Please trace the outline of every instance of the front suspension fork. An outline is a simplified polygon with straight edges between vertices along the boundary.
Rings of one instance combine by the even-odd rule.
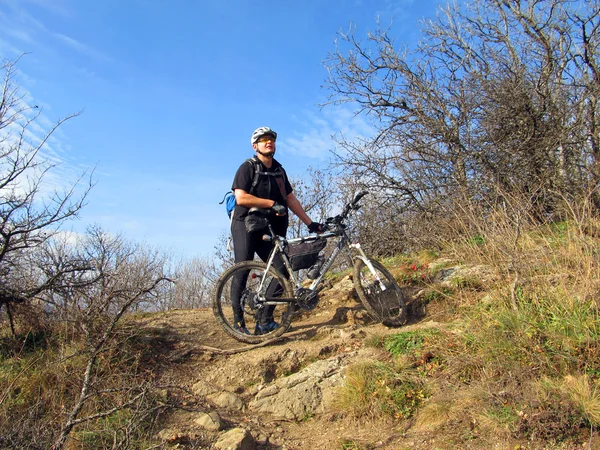
[[[356,243],[352,244],[349,244],[349,247],[357,249],[360,254],[359,258],[363,261],[374,277],[377,281],[382,291],[386,291],[386,287],[370,260],[367,256],[362,248],[360,243]]]

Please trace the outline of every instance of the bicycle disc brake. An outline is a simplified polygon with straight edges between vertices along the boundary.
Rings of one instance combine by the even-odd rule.
[[[312,310],[317,306],[319,299],[318,292],[305,288],[299,288],[296,293],[297,304],[303,309],[308,310]]]

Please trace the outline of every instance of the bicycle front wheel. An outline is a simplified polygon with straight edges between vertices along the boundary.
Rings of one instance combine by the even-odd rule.
[[[265,263],[257,261],[245,261],[236,264],[228,269],[222,274],[217,283],[213,300],[213,312],[218,321],[227,333],[238,341],[253,344],[259,343],[281,335],[289,328],[294,310],[293,305],[289,303],[275,307],[263,305],[257,300],[266,294],[272,297],[294,298],[293,291],[288,280],[271,267],[267,273]],[[263,324],[268,316],[268,321],[278,323],[278,327],[274,329],[261,330],[258,326],[262,319]]]
[[[372,272],[363,259],[358,258],[354,265],[354,275],[353,280],[355,288],[360,299],[367,312],[375,321],[387,323],[398,326],[404,324],[406,320],[406,308],[403,294],[399,286],[392,275],[382,264],[375,260],[369,259],[370,263],[375,270],[375,273]]]

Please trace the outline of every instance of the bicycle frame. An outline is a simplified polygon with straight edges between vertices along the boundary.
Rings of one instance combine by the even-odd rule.
[[[261,233],[253,238],[263,239],[271,249],[264,262],[252,261],[242,261],[225,270],[217,282],[213,302],[213,312],[227,334],[239,341],[251,344],[267,342],[272,338],[280,336],[288,330],[297,312],[314,310],[319,305],[319,293],[324,287],[325,274],[331,270],[340,254],[344,253],[349,264],[348,271],[356,294],[368,314],[373,320],[384,323],[388,320],[400,324],[406,320],[406,312],[404,296],[393,275],[382,263],[367,256],[358,242],[350,239],[347,219],[350,213],[360,209],[359,200],[368,192],[362,191],[354,195],[353,199],[344,206],[341,213],[326,219],[324,233],[289,239],[275,234],[268,220],[270,211],[263,209],[250,209],[248,213],[263,215],[265,220],[248,221],[247,226],[265,226]],[[291,266],[308,269],[307,275],[310,281],[305,280]],[[320,257],[316,252],[325,248],[325,252]],[[299,248],[287,246],[305,243]],[[267,328],[260,323],[269,320]],[[345,262],[340,268],[346,269]],[[254,333],[250,330],[254,324]]]
[[[275,243],[267,261],[266,274],[272,266],[277,271],[273,264],[276,255],[280,253],[282,261],[288,272],[289,278],[293,283],[296,292],[302,287],[299,280],[295,275],[288,257],[284,250],[286,245],[305,242],[309,242],[321,239],[331,239],[339,236],[337,244],[333,250],[326,258],[323,262],[320,271],[320,275],[314,280],[308,288],[308,290],[317,292],[325,274],[331,267],[341,252],[345,248],[348,252],[349,263],[352,265],[356,259],[361,259],[365,264],[378,282],[382,290],[386,289],[385,285],[363,250],[360,243],[349,244],[349,238],[343,227],[337,227],[336,231],[330,231],[317,235],[310,235],[306,237],[289,239],[276,235],[269,223],[269,229],[270,235],[264,235],[262,240],[272,241]],[[297,302],[297,298],[280,298],[282,297],[271,298],[261,295],[259,298],[264,306],[271,306]],[[262,293],[266,291],[265,281],[265,277],[262,277],[259,286],[258,292]],[[359,255],[353,255],[350,249],[358,250]]]

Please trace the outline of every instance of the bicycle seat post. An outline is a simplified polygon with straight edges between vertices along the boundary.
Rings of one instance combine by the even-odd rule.
[[[285,237],[277,235],[274,231],[270,223],[268,225],[269,234],[264,234],[262,238],[263,241],[270,242],[274,242],[274,243],[278,242],[282,243],[279,246],[280,250],[283,250],[287,244],[287,241]]]

